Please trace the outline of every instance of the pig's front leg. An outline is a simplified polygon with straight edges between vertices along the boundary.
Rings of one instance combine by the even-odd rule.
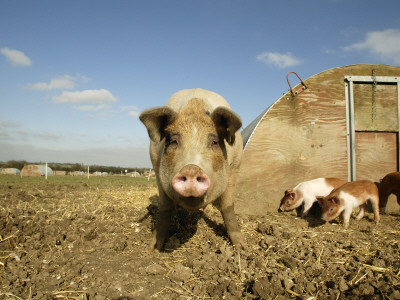
[[[161,251],[163,247],[168,235],[168,231],[170,226],[171,216],[174,210],[174,206],[172,201],[166,196],[164,192],[159,191],[160,196],[159,197],[159,205],[157,213],[157,217],[155,226],[155,230],[153,231],[153,235],[150,242],[150,249],[152,250],[156,249]]]
[[[363,218],[365,213],[366,205],[367,204],[364,204],[360,205],[360,210],[356,218],[356,220],[359,220]]]
[[[314,199],[310,199],[306,198],[305,200],[304,198],[304,206],[302,214],[302,217],[308,216],[307,215],[309,211],[313,205],[314,203]]]
[[[234,186],[234,182],[235,178],[231,175],[228,186],[223,195],[219,198],[219,202],[222,216],[229,236],[234,246],[242,249],[246,249],[246,244],[243,238],[234,210],[234,199],[235,199],[234,195],[235,191]]]
[[[349,225],[350,218],[352,213],[352,209],[345,209],[343,212],[342,217],[343,215],[343,220],[345,230],[346,229],[348,229]]]
[[[303,217],[303,212],[304,206],[302,205],[296,208],[296,213],[297,217]]]

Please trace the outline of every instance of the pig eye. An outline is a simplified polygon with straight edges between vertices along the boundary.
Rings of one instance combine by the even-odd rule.
[[[217,150],[219,147],[219,141],[217,137],[217,136],[214,135],[210,135],[209,138],[209,147],[214,150]]]
[[[179,135],[175,134],[172,135],[167,137],[167,144],[168,146],[177,147],[179,143]]]

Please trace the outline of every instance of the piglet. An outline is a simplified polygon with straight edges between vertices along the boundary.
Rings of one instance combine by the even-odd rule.
[[[280,211],[290,211],[296,208],[298,216],[304,217],[309,211],[313,204],[313,203],[317,201],[316,197],[324,197],[328,195],[333,189],[342,185],[346,182],[337,178],[319,178],[299,183],[297,186],[290,190],[286,190],[280,204]],[[302,204],[303,206],[303,212],[301,213]]]
[[[342,214],[344,226],[347,230],[349,223],[350,217],[354,208],[360,207],[360,210],[356,218],[358,220],[364,216],[367,201],[371,201],[373,212],[374,212],[375,222],[378,223],[380,219],[379,210],[379,194],[378,189],[374,182],[367,180],[361,180],[346,183],[340,187],[335,189],[327,196],[317,198],[322,208],[322,219],[326,221],[330,221]]]
[[[390,194],[395,194],[397,197],[397,201],[400,206],[400,172],[393,172],[388,174],[384,177],[384,178],[380,180],[379,199],[379,207],[380,211],[384,213],[387,204],[388,198]]]

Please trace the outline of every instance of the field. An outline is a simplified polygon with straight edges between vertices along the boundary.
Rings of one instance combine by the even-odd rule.
[[[260,217],[238,217],[249,248],[237,252],[230,244],[218,209],[211,205],[204,211],[189,214],[178,207],[165,252],[149,251],[148,244],[154,223],[158,197],[155,180],[121,177],[51,177],[47,181],[43,178],[22,178],[15,176],[0,176],[0,299],[266,299],[400,299],[400,214],[383,215],[378,226],[373,221],[373,215],[369,212],[360,222],[352,218],[348,231],[336,222],[326,223],[314,218],[300,219],[293,213],[273,213]]]

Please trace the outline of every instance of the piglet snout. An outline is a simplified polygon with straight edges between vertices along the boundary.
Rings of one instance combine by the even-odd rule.
[[[203,172],[201,168],[195,165],[191,164],[184,167],[173,177],[172,181],[172,185],[174,189],[177,193],[183,197],[202,197],[208,190],[210,186],[210,180],[208,176]]]

